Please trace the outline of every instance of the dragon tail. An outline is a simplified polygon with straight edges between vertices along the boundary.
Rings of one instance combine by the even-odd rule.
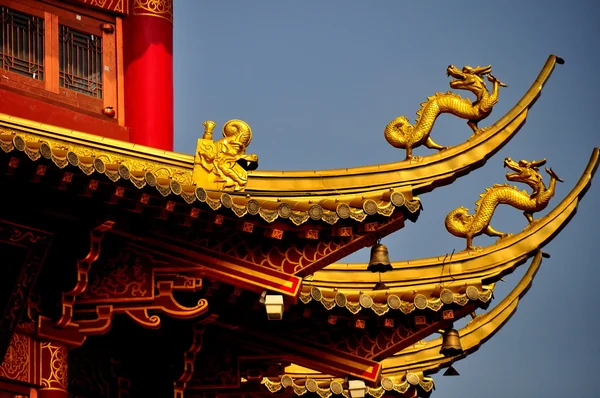
[[[406,148],[410,143],[411,134],[413,130],[413,125],[410,124],[407,118],[403,116],[399,116],[388,123],[384,131],[384,136],[388,143],[397,148]]]
[[[452,211],[446,216],[445,220],[445,224],[446,228],[452,235],[463,238],[466,237],[466,233],[471,221],[473,216],[468,214],[468,209],[462,206]]]

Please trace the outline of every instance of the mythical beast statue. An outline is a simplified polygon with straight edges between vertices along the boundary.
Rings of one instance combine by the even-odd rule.
[[[451,92],[439,93],[427,98],[427,101],[421,104],[421,108],[417,113],[416,123],[412,126],[406,117],[400,116],[390,122],[384,130],[384,136],[393,147],[406,149],[406,159],[412,159],[412,148],[423,145],[429,148],[441,150],[446,148],[434,142],[430,137],[430,133],[438,116],[443,113],[449,113],[469,121],[467,123],[475,133],[479,133],[477,123],[491,114],[494,105],[498,102],[498,92],[499,86],[508,87],[500,81],[491,73],[491,65],[483,67],[476,67],[464,66],[461,70],[451,64],[447,69],[447,75],[456,78],[449,83],[451,88],[471,91],[476,97],[476,101],[472,103],[468,98],[463,98],[459,95]],[[493,83],[491,94],[487,88],[482,76],[486,76],[489,81]]]
[[[197,153],[193,178],[197,185],[210,188],[214,184],[219,184],[219,190],[233,189],[235,192],[244,190],[248,179],[247,171],[256,169],[258,165],[258,158],[256,154],[246,154],[246,149],[252,140],[252,130],[246,122],[237,119],[226,122],[223,128],[223,137],[216,142],[212,141],[212,131],[216,124],[212,121],[204,121],[205,129],[204,138],[198,141]],[[204,169],[206,173],[199,173],[196,164]]]
[[[471,245],[474,237],[485,233],[489,236],[496,236],[503,238],[510,235],[497,231],[491,227],[490,222],[496,208],[500,204],[507,204],[524,211],[524,215],[530,223],[534,223],[533,213],[543,210],[555,193],[556,181],[564,182],[550,169],[546,168],[546,172],[551,176],[549,187],[547,189],[537,168],[547,163],[545,159],[538,161],[530,161],[523,160],[516,162],[507,157],[504,161],[504,166],[510,168],[515,173],[507,173],[506,178],[510,181],[522,182],[530,186],[534,190],[530,195],[525,191],[519,191],[517,187],[512,187],[507,184],[497,184],[490,188],[480,195],[480,199],[476,202],[475,213],[471,216],[465,207],[459,207],[448,214],[445,220],[446,229],[453,235],[466,238],[467,250],[477,250]]]

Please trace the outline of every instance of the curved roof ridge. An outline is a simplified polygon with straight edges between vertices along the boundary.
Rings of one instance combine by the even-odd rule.
[[[553,239],[575,214],[579,201],[585,196],[600,162],[600,148],[594,148],[587,165],[578,181],[564,199],[549,212],[519,233],[499,241],[476,252],[465,251],[454,254],[448,262],[446,256],[441,256],[396,262],[392,262],[393,270],[381,274],[382,280],[391,289],[405,287],[415,288],[415,284],[437,284],[446,282],[464,283],[465,279],[476,278],[480,280],[497,279],[523,262],[537,250]],[[341,291],[357,289],[362,290],[378,281],[379,275],[368,271],[364,263],[335,263],[313,274],[307,284],[312,287],[329,288]],[[447,271],[454,264],[452,275]],[[445,266],[445,273],[441,272]]]

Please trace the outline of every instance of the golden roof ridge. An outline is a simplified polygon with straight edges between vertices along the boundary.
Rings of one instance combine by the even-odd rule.
[[[390,216],[397,207],[404,207],[412,214],[421,208],[417,198],[412,196],[446,184],[482,165],[514,135],[525,122],[528,110],[535,102],[559,59],[551,54],[535,81],[519,102],[504,116],[483,132],[456,146],[429,156],[393,163],[344,169],[303,172],[299,171],[269,171],[250,173],[245,192],[212,192],[193,183],[194,156],[156,149],[27,120],[0,113],[0,146],[6,153],[16,149],[25,152],[33,161],[43,157],[50,159],[59,167],[76,166],[88,175],[96,172],[104,174],[114,181],[127,178],[138,188],[153,186],[164,196],[174,194],[180,196],[189,204],[199,201],[205,202],[214,210],[224,206],[231,209],[238,217],[258,214],[268,223],[280,218],[289,218],[296,226],[313,219],[334,225],[338,220],[348,218],[361,222],[374,215]]]
[[[437,311],[441,307],[440,298],[444,289],[453,294],[453,300],[447,299],[448,305],[466,295],[472,300],[479,300],[486,284],[496,281],[506,274],[510,273],[550,241],[571,219],[575,213],[580,200],[585,196],[600,161],[600,148],[595,148],[585,169],[575,186],[556,207],[519,233],[475,252],[467,251],[457,253],[450,257],[442,256],[397,262],[392,262],[393,270],[380,274],[369,272],[365,264],[333,264],[304,279],[300,297],[305,304],[313,300],[320,301],[328,310],[336,306],[345,307],[354,314],[363,308],[370,308],[380,316],[390,309],[399,309],[406,313],[411,312],[416,304],[417,296],[424,295],[427,302],[421,306]],[[373,290],[373,286],[379,281],[379,277],[387,286],[388,290]],[[468,289],[478,289],[479,295],[472,290],[471,295],[467,294]],[[366,294],[370,299],[363,298]]]

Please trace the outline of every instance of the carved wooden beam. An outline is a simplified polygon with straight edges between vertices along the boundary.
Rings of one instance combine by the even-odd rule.
[[[98,259],[101,249],[101,243],[104,236],[105,232],[110,230],[115,223],[111,221],[107,221],[95,228],[90,233],[90,248],[88,253],[85,258],[77,262],[77,281],[74,287],[71,291],[62,294],[62,313],[60,319],[56,322],[55,326],[59,328],[65,328],[71,322],[73,315],[73,306],[77,297],[87,290],[88,282],[88,274],[92,264]]]

